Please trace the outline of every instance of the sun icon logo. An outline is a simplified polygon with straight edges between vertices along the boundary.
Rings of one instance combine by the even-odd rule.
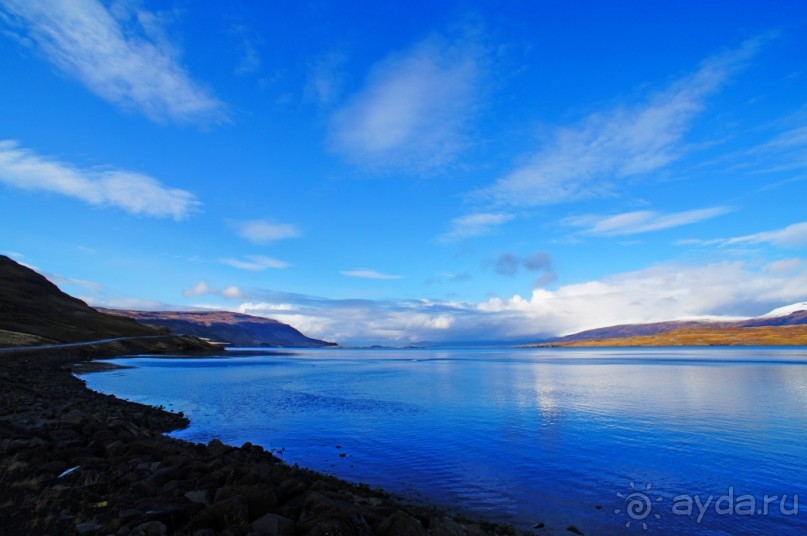
[[[630,519],[626,520],[625,527],[630,528],[633,522],[641,523],[642,529],[647,530],[648,526],[646,520],[652,515],[656,519],[660,519],[661,515],[657,513],[652,513],[654,501],[657,503],[663,501],[662,497],[656,497],[653,501],[648,493],[651,489],[651,484],[647,483],[644,490],[637,491],[635,483],[631,481],[630,484],[631,492],[626,495],[621,492],[617,492],[616,496],[623,500],[624,505],[624,511]],[[618,515],[622,514],[623,509],[619,508],[614,510],[614,513]]]

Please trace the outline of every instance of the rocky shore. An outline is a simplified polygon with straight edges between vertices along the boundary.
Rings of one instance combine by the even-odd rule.
[[[171,534],[214,535],[433,535],[438,536],[520,534],[516,529],[451,517],[434,509],[400,504],[384,493],[288,465],[259,446],[248,443],[236,448],[215,440],[204,446],[164,436],[165,432],[188,425],[185,416],[90,391],[72,372],[75,363],[88,363],[95,356],[121,355],[144,350],[135,345],[119,344],[114,347],[8,352],[0,357],[0,534],[62,534],[155,536]]]

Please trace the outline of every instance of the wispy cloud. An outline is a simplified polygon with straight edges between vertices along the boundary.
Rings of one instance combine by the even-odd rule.
[[[655,211],[635,211],[606,216],[600,215],[588,215],[569,218],[564,222],[572,226],[582,228],[581,234],[604,236],[624,236],[662,230],[692,224],[723,215],[731,211],[729,207],[713,207],[709,208],[669,213],[662,213]]]
[[[796,126],[778,133],[773,139],[739,155],[742,168],[752,172],[769,174],[778,172],[807,169],[807,126]],[[805,112],[803,111],[788,119],[800,125],[805,123]]]
[[[183,190],[166,187],[154,178],[139,173],[117,170],[82,169],[68,163],[39,155],[28,149],[22,148],[15,140],[2,140],[0,144],[0,182],[16,188],[50,192],[78,199],[92,205],[117,207],[131,213],[154,217],[169,217],[179,220],[185,219],[201,204],[193,194]]]
[[[591,114],[576,125],[557,129],[551,137],[549,143],[525,159],[525,163],[499,179],[491,186],[475,192],[472,196],[497,205],[518,206],[538,206],[572,201],[611,194],[626,179],[642,176],[660,169],[681,157],[687,150],[684,139],[693,121],[703,109],[706,97],[715,92],[755,54],[760,45],[760,40],[751,40],[737,50],[706,60],[697,72],[671,85],[668,89],[652,96],[644,103]]]
[[[763,232],[727,239],[719,241],[724,245],[749,244],[768,244],[780,247],[789,248],[803,248],[807,247],[807,222],[802,222],[787,226],[777,230]]]
[[[171,46],[160,27],[160,15],[141,9],[127,10],[119,2],[113,12],[97,0],[74,1],[66,0],[5,0],[0,8],[7,13],[10,30],[16,34],[20,42],[31,44],[59,69],[80,81],[100,97],[124,108],[136,110],[157,122],[201,123],[220,122],[227,119],[226,106],[192,78],[178,61],[175,47]]]
[[[239,236],[251,242],[258,244],[266,244],[281,240],[298,237],[302,234],[297,227],[291,224],[277,223],[261,219],[256,220],[234,221],[229,222],[230,226],[234,229]]]
[[[262,271],[269,268],[274,269],[284,269],[293,266],[289,263],[272,258],[256,255],[249,255],[244,259],[224,258],[220,259],[221,263],[243,270],[256,271]]]
[[[240,54],[240,58],[234,72],[238,75],[245,75],[257,72],[261,68],[262,62],[257,48],[261,41],[255,34],[247,24],[240,23],[234,24],[231,28],[231,34],[236,38],[238,50]]]
[[[461,283],[469,281],[473,278],[471,276],[468,272],[454,273],[445,272],[433,277],[428,278],[423,282],[427,285],[431,285],[449,283]]]
[[[454,40],[434,35],[409,50],[392,56],[374,66],[363,88],[353,95],[349,102],[333,115],[331,125],[332,147],[359,165],[377,171],[403,171],[421,173],[433,171],[451,163],[467,145],[466,129],[480,100],[480,89],[485,53],[482,47],[468,40]]]
[[[514,215],[503,213],[483,212],[466,215],[456,218],[452,220],[449,230],[437,238],[437,242],[448,243],[458,242],[473,237],[487,235],[493,233],[495,228],[513,219]]]
[[[401,275],[388,274],[382,273],[374,270],[362,268],[357,268],[357,269],[341,271],[339,272],[344,276],[367,279],[390,280],[406,278]]]
[[[783,228],[744,235],[736,237],[708,239],[683,239],[678,241],[677,244],[683,246],[717,246],[722,247],[742,245],[769,245],[789,249],[797,249],[807,247],[807,222],[801,222],[789,225]]]
[[[345,81],[345,76],[343,72],[346,59],[345,55],[338,52],[332,51],[310,62],[308,68],[308,74],[304,91],[306,99],[317,102],[324,107],[334,102],[342,93]]]

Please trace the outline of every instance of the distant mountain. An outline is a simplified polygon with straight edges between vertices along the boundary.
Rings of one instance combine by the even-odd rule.
[[[807,346],[807,325],[780,325],[774,326],[739,327],[693,327],[647,335],[641,335],[625,337],[581,340],[562,343],[550,343],[534,346],[595,347],[642,347],[665,346],[769,346],[773,345],[786,346]]]
[[[782,326],[807,324],[807,304],[798,304],[804,306],[804,310],[793,311],[783,316],[773,316],[769,313],[760,317],[736,323],[738,327]]]
[[[574,334],[545,341],[539,345],[568,346],[615,345],[620,346],[629,345],[644,346],[698,344],[699,339],[702,344],[731,344],[732,337],[741,344],[805,344],[800,330],[776,330],[775,328],[803,325],[807,324],[807,303],[801,303],[777,309],[759,317],[737,321],[702,320],[694,321],[673,321],[643,324],[626,324],[588,330]],[[765,330],[754,330],[749,328],[774,328]]]
[[[43,276],[5,256],[0,255],[0,346],[24,346],[44,344],[79,342],[121,337],[166,335],[166,330],[143,325],[131,319],[101,313],[84,302],[65,293]]]
[[[603,339],[625,338],[629,337],[653,335],[682,329],[695,328],[715,328],[730,327],[733,322],[691,321],[668,321],[644,324],[625,324],[593,329],[561,337],[552,338],[545,342],[561,343]]]
[[[310,348],[336,346],[336,344],[307,337],[293,327],[272,319],[231,312],[217,311],[147,311],[100,309],[105,313],[127,317],[149,325],[170,329],[172,332],[191,335],[215,341],[228,343],[234,346],[251,347],[301,347]]]

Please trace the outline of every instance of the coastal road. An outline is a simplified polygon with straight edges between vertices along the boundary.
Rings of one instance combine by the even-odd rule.
[[[0,348],[0,352],[26,351],[33,350],[57,349],[82,347],[114,342],[138,340],[148,340],[181,337],[185,335],[170,334],[172,335],[133,336],[103,339],[99,340],[82,342],[32,346],[28,346],[6,347]]]

